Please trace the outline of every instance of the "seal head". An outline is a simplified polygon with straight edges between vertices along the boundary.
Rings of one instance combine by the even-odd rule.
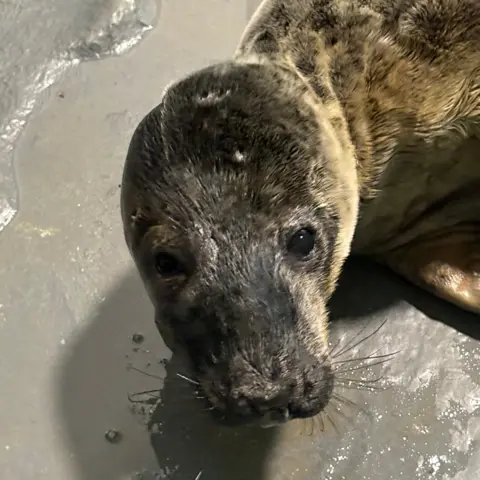
[[[165,93],[160,104],[143,119],[133,135],[125,166],[122,190],[122,212],[126,241],[156,309],[157,325],[167,345],[173,350],[180,349],[187,354],[198,382],[218,419],[229,425],[279,422],[316,415],[326,406],[333,388],[333,375],[327,352],[327,302],[334,288],[339,264],[345,259],[348,240],[339,234],[339,200],[342,183],[329,166],[338,161],[335,138],[328,128],[322,129],[307,86],[293,73],[274,65],[231,62],[203,69],[172,85]]]

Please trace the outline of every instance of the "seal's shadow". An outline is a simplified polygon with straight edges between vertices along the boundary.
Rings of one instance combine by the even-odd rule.
[[[67,440],[78,475],[74,477],[83,480],[108,480],[133,479],[152,480],[162,478],[173,480],[193,480],[202,472],[201,479],[260,480],[265,478],[265,462],[276,436],[275,429],[246,428],[238,430],[226,430],[213,424],[203,402],[194,396],[192,386],[176,374],[184,371],[178,358],[171,358],[154,325],[154,313],[136,272],[131,272],[98,306],[86,323],[87,327],[67,341],[68,353],[61,361],[58,371],[58,405],[66,432]],[[110,428],[122,433],[117,443],[109,443],[104,436]],[[149,409],[154,410],[152,418],[157,423],[155,433],[150,434],[145,424],[150,415]],[[154,408],[143,400],[157,400],[160,394],[161,402]],[[139,343],[132,342],[132,335],[139,333],[145,338]],[[136,394],[133,399],[143,401],[133,404],[128,398],[128,394]],[[150,395],[138,393],[154,390]]]
[[[409,283],[388,269],[362,257],[351,257],[346,264],[337,290],[331,301],[330,307],[332,323],[337,320],[348,321],[353,321],[361,317],[368,317],[376,312],[386,310],[393,305],[402,302],[411,305],[431,319],[440,322],[457,330],[475,339],[480,340],[480,316],[467,312]]]
[[[202,401],[195,400],[192,395],[187,394],[190,390],[186,384],[176,381],[175,376],[179,369],[175,356],[167,367],[168,373],[162,393],[162,404],[157,407],[152,416],[152,421],[157,423],[159,433],[152,433],[151,441],[160,465],[170,465],[171,477],[167,478],[186,480],[194,480],[200,472],[205,479],[245,480],[256,479],[261,480],[267,478],[265,463],[277,432],[273,429],[249,428],[231,429],[219,427],[213,423]],[[173,473],[172,468],[175,464],[179,466],[178,472]]]
[[[60,365],[58,381],[58,400],[70,447],[79,472],[78,478],[85,480],[141,478],[145,480],[160,478],[194,480],[201,471],[201,479],[236,480],[261,480],[269,478],[268,469],[270,454],[276,442],[276,430],[251,428],[228,430],[213,425],[203,403],[194,397],[192,387],[177,375],[183,371],[178,359],[172,358],[165,370],[163,360],[170,355],[154,326],[153,309],[136,274],[132,271],[98,307],[86,323],[88,327],[67,343],[68,353]],[[403,281],[397,276],[383,268],[363,259],[351,259],[347,264],[338,289],[331,303],[331,319],[355,330],[355,320],[369,317],[382,310],[388,316],[389,307],[400,302],[410,303],[425,314],[480,340],[480,322],[478,317],[464,312]],[[154,408],[153,419],[158,425],[157,432],[149,435],[140,415],[131,413],[127,393],[161,389],[161,402]],[[108,428],[120,429],[123,440],[117,444],[109,444],[103,436]],[[140,345],[132,343],[132,334],[140,331],[146,338]],[[144,472],[138,477],[134,476],[135,472]]]

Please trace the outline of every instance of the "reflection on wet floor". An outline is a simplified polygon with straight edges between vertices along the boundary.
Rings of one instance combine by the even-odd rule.
[[[114,6],[107,0],[98,0],[63,2],[56,0],[39,1],[23,0],[21,2],[0,2],[0,22],[2,33],[2,51],[0,55],[0,233],[11,221],[17,212],[19,187],[16,182],[13,163],[15,145],[30,114],[45,90],[60,79],[69,68],[85,60],[100,59],[108,56],[123,54],[136,45],[155,24],[159,5],[153,0],[123,0]]]

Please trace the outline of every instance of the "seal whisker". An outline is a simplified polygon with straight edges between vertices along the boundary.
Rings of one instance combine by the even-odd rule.
[[[135,396],[150,394],[150,395],[154,393],[160,393],[161,391],[161,389],[151,389],[153,390],[148,390],[137,392],[136,392],[133,394],[131,394],[132,397]]]
[[[197,400],[202,400],[206,398],[206,397],[195,394],[195,392],[191,393],[187,393],[179,394],[178,391],[175,395],[175,397],[180,399],[184,399],[188,400],[193,398]]]
[[[342,347],[344,349],[348,347],[351,343],[355,341],[355,339],[359,337],[367,328],[368,327],[368,323],[366,323],[347,343],[347,344]],[[335,346],[331,349],[330,354],[334,359],[340,355],[341,355],[341,350],[339,353],[334,350],[340,345],[342,339],[340,338]]]
[[[325,410],[325,415],[326,417],[329,421],[338,435],[340,435],[340,433],[335,422],[333,420],[329,413],[326,411]]]
[[[304,419],[304,420],[302,423],[302,429],[300,433],[301,434],[305,434],[308,436],[312,436],[313,434],[314,428],[314,424],[313,426],[314,419],[312,418],[308,419]],[[310,426],[310,433],[306,433],[306,430],[307,426]]]
[[[353,407],[358,408],[359,408],[357,403],[356,403],[352,400],[348,399],[342,395],[341,395],[337,393],[333,393],[332,395],[332,399],[336,400],[341,403],[346,404]]]
[[[356,385],[352,386],[344,385],[337,385],[337,388],[346,390],[365,391],[372,393],[374,393],[379,391],[383,391],[386,390],[380,387],[366,386]]]
[[[379,391],[385,391],[389,388],[386,386],[380,386],[364,383],[361,381],[355,382],[348,379],[345,381],[336,382],[336,386],[339,388],[354,390],[363,390],[372,392]]]
[[[130,403],[137,403],[147,405],[151,405],[156,403],[161,399],[160,395],[156,397],[150,396],[144,399],[135,399],[134,397],[137,395],[142,395],[140,394],[127,394],[127,397]]]
[[[319,427],[321,432],[324,432],[325,428],[324,417],[323,419],[324,412],[322,412],[315,418],[318,418],[318,421],[320,425],[320,427]]]
[[[332,404],[332,408],[333,407],[336,414],[337,415],[341,417],[345,420],[347,420],[347,421],[350,425],[354,417],[349,416],[336,405],[334,404]]]
[[[164,380],[165,378],[166,377],[161,377],[142,370],[138,368],[133,366],[134,365],[129,365],[126,369],[133,370],[146,376],[160,380]]]
[[[365,385],[370,384],[377,383],[384,378],[385,374],[383,372],[381,375],[373,379],[363,379],[365,378],[357,379],[352,379],[343,377],[339,377],[338,380],[341,382],[345,382],[356,383]]]
[[[200,383],[194,380],[193,380],[186,376],[182,374],[178,373],[176,373],[177,376],[182,379],[194,385],[200,385]]]
[[[371,418],[371,415],[362,407],[361,407],[355,402],[337,393],[333,393],[335,394],[332,394],[332,399],[335,400],[340,403],[348,406],[355,409],[366,416],[367,418]]]
[[[377,355],[373,354],[370,356],[363,357],[350,359],[348,360],[344,360],[333,362],[332,361],[332,365],[335,365],[348,363],[357,362],[376,359],[386,358],[391,357],[395,355],[400,352],[394,352],[392,353]]]
[[[307,424],[307,420],[309,420],[307,425],[310,425],[310,431],[307,435],[311,437],[312,436],[317,432],[317,428],[320,432],[324,433],[325,431],[325,421],[324,419],[325,411],[321,411],[320,413],[313,417],[309,418],[309,419],[304,419],[304,425],[305,425]],[[303,432],[305,432],[305,426],[304,427]]]
[[[340,374],[349,372],[354,371],[366,369],[372,367],[386,363],[392,360],[393,359],[389,358],[387,359],[381,360],[370,364],[362,365],[355,367],[354,367],[347,369],[335,371],[335,374]]]
[[[339,375],[343,373],[354,372],[358,370],[364,370],[372,367],[376,367],[377,365],[381,365],[392,361],[392,358],[387,358],[385,359],[376,361],[376,362],[361,365],[355,366],[357,367],[346,368],[342,370],[334,370],[335,374],[335,375]]]
[[[336,381],[335,383],[339,382],[342,383],[348,382],[355,383],[361,383],[365,384],[372,383],[378,383],[381,379],[385,377],[385,373],[383,371],[379,376],[372,379],[366,378],[347,378],[343,376],[338,376],[336,377]]]
[[[355,385],[367,387],[369,387],[376,383],[384,377],[381,377],[376,379],[372,380],[363,379],[357,380],[346,378],[340,378],[336,381],[336,385],[344,385],[348,386]],[[375,388],[382,388],[380,387],[376,387],[375,385]]]
[[[356,335],[355,336],[342,350],[334,355],[333,358],[337,358],[349,352],[358,346],[371,338],[380,331],[381,328],[387,323],[388,319],[385,319],[375,330],[368,335],[364,337],[352,346],[349,346],[354,339],[358,338],[359,334],[365,330],[366,326]]]
[[[335,358],[333,355],[334,351],[338,348],[341,342],[342,338],[339,338],[337,342],[333,345],[327,353],[327,357],[330,357]]]

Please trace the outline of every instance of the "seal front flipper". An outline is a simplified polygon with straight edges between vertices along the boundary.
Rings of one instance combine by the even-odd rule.
[[[464,309],[480,314],[480,222],[475,224],[458,225],[454,230],[441,232],[424,238],[420,237],[390,252],[387,258],[383,259],[386,264],[413,283],[454,304]]]

